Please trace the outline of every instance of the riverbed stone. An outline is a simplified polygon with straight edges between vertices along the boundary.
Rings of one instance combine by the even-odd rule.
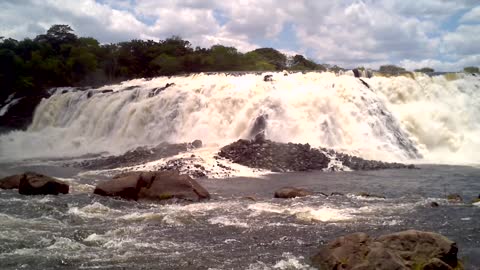
[[[110,180],[98,184],[93,193],[104,196],[120,197],[124,199],[133,200],[147,200],[158,201],[170,199],[179,199],[189,201],[197,201],[210,198],[208,191],[188,175],[183,175],[176,171],[158,171],[154,172],[129,172],[115,176]]]
[[[69,191],[69,185],[64,182],[54,178],[40,174],[28,172],[23,175],[20,181],[19,188],[19,193],[23,195],[50,195],[67,194]]]
[[[299,197],[303,197],[313,195],[313,192],[309,191],[305,189],[293,187],[283,187],[274,192],[274,197],[277,198],[281,198],[286,199]]]
[[[19,174],[21,175],[13,175],[0,179],[0,189],[18,189],[20,184],[20,180],[24,177],[24,174]]]
[[[441,235],[436,233],[413,230],[399,232],[385,235],[375,238],[373,238],[364,233],[356,233],[339,237],[321,248],[316,255],[312,256],[312,265],[320,269],[341,269],[345,270],[356,269],[376,269],[380,270],[399,269],[463,269],[463,268],[457,257],[458,249],[456,243]]]

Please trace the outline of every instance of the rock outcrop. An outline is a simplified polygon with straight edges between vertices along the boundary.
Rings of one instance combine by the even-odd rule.
[[[414,230],[410,230],[381,236],[377,238],[372,238],[364,233],[356,233],[345,236],[339,237],[320,249],[320,250],[312,259],[312,265],[320,269],[376,269],[380,270],[401,269],[463,269],[461,264],[457,258],[458,248],[454,242],[439,234]]]
[[[264,139],[264,136],[256,136],[254,140],[239,140],[222,148],[218,155],[221,157],[226,158],[236,163],[253,168],[260,168],[270,170],[276,172],[299,171],[320,170],[328,168],[330,161],[334,158],[339,161],[345,166],[354,170],[371,170],[401,168],[414,168],[413,165],[408,165],[397,163],[389,163],[378,161],[367,160],[357,157],[336,152],[332,150],[312,148],[309,144],[279,143]]]
[[[187,175],[182,175],[175,171],[158,171],[156,172],[129,172],[115,176],[110,180],[101,183],[96,186],[94,193],[100,195],[118,197],[130,200],[148,200],[159,201],[169,199],[179,199],[189,201],[197,201],[210,198],[208,191],[203,188],[200,184]]]
[[[196,140],[191,143],[182,143],[176,144],[162,143],[154,147],[139,147],[135,149],[118,156],[110,156],[87,160],[70,164],[68,166],[90,169],[111,169],[121,167],[132,166],[176,155],[182,152],[185,152],[193,149],[202,147],[202,140]]]
[[[278,189],[274,194],[274,198],[280,198],[287,199],[292,198],[309,196],[314,194],[314,193],[305,189],[292,187],[285,187]]]
[[[49,195],[67,194],[69,191],[69,185],[57,179],[44,175],[31,172],[27,172],[23,174],[9,176],[2,179],[0,179],[0,188],[5,189],[18,189],[19,193],[25,195]]]
[[[10,176],[0,179],[0,189],[18,189],[20,185],[20,180],[25,176],[22,174],[20,175],[14,175]]]

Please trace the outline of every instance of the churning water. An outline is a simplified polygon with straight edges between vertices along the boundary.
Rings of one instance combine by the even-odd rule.
[[[42,101],[28,130],[0,135],[0,176],[32,170],[68,181],[71,186],[71,195],[24,197],[11,190],[0,190],[0,269],[310,269],[308,258],[315,253],[320,245],[347,233],[362,231],[375,235],[408,229],[416,229],[438,232],[457,242],[467,269],[480,269],[480,205],[469,204],[480,192],[480,169],[475,167],[440,165],[419,165],[420,170],[390,170],[370,172],[323,172],[271,174],[231,164],[234,174],[248,177],[222,179],[198,179],[212,194],[212,201],[191,204],[154,204],[124,201],[92,195],[95,184],[107,178],[108,172],[94,172],[60,167],[66,158],[100,153],[119,154],[138,146],[158,144],[162,142],[181,143],[200,139],[206,147],[194,151],[204,166],[213,169],[214,156],[219,147],[241,138],[248,138],[258,116],[265,118],[267,138],[274,141],[307,143],[311,145],[332,148],[371,159],[438,164],[480,164],[480,77],[461,74],[430,77],[418,73],[413,77],[377,77],[357,79],[352,76],[329,73],[266,73],[262,74],[207,74],[134,80],[95,89],[81,90],[70,88],[57,89],[53,96]],[[272,199],[274,190],[287,184],[326,193],[340,192],[339,197],[318,195],[290,200]],[[449,203],[445,199],[447,193],[460,193],[465,203]],[[360,191],[383,195],[386,199],[357,197]],[[133,168],[137,170],[158,168],[158,161]],[[272,74],[273,81],[263,81],[266,74]],[[431,201],[439,202],[440,207],[430,208]],[[232,175],[209,175],[220,178]]]
[[[0,137],[1,159],[11,159],[72,156],[102,152],[119,153],[140,145],[155,145],[162,141],[173,142],[186,142],[200,139],[208,146],[222,146],[238,139],[247,137],[257,117],[265,116],[267,138],[275,141],[309,143],[313,146],[329,147],[371,159],[398,161],[418,159],[431,163],[480,163],[480,158],[476,153],[480,151],[480,78],[472,75],[454,74],[431,77],[417,73],[414,78],[402,77],[381,77],[363,78],[364,83],[354,76],[312,72],[288,74],[272,73],[273,81],[264,81],[265,74],[196,74],[188,76],[162,77],[149,80],[141,79],[84,91],[66,88],[58,89],[52,97],[41,102],[36,111],[32,125],[24,132],[14,132]]]

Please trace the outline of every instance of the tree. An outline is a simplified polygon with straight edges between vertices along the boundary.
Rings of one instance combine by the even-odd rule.
[[[469,73],[480,73],[479,70],[479,68],[478,67],[470,66],[468,67],[466,67],[464,68],[464,72]]]
[[[434,69],[427,67],[425,67],[420,69],[416,69],[413,71],[418,72],[429,73],[434,72]]]
[[[287,57],[282,53],[272,48],[261,48],[253,51],[251,52],[254,52],[258,54],[263,60],[271,64],[276,67],[274,68],[277,70],[282,70],[286,69]]]
[[[396,75],[403,73],[407,72],[406,71],[404,68],[393,65],[382,65],[384,66],[380,66],[379,70],[380,72],[389,74]]]

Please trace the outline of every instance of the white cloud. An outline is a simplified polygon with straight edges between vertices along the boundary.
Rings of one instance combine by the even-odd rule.
[[[219,44],[236,47],[241,51],[253,50],[260,44],[279,44],[283,51],[304,52],[313,60],[351,67],[362,65],[372,67],[386,63],[401,64],[408,68],[426,64],[434,65],[440,69],[456,68],[468,62],[472,65],[478,65],[480,25],[478,0],[458,0],[454,1],[440,0],[356,0],[334,1],[300,0],[240,0],[236,1],[214,0],[164,0],[160,3],[156,0],[50,0],[2,0],[0,4],[0,35],[20,39],[44,33],[52,24],[62,23],[71,25],[78,35],[94,37],[105,43],[123,41],[136,38],[149,39],[164,39],[172,35],[178,35],[191,41],[194,46],[208,46]],[[286,25],[294,31],[287,37],[284,32]],[[459,13],[464,14],[456,23],[455,18]]]
[[[460,20],[460,22],[467,23],[480,23],[480,6],[477,6],[468,12],[464,14]]]

